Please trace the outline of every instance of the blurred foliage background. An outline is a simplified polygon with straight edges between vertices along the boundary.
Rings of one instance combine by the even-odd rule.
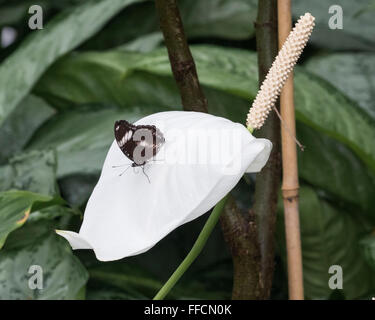
[[[2,31],[2,46],[0,60],[0,299],[145,299],[153,296],[191,248],[207,215],[176,230],[145,254],[113,262],[99,263],[91,251],[72,251],[65,240],[55,235],[54,229],[61,228],[78,231],[86,202],[98,178],[107,151],[113,139],[113,122],[118,119],[134,120],[154,112],[181,109],[179,95],[172,76],[158,23],[153,1],[123,0],[82,1],[78,0],[0,0],[0,27]],[[298,153],[301,188],[300,202],[305,294],[308,299],[366,299],[375,294],[375,65],[375,30],[373,19],[375,4],[367,0],[336,0],[332,3],[325,0],[293,0],[294,18],[309,11],[316,17],[316,27],[311,40],[295,73],[295,92],[298,138],[307,149]],[[185,27],[211,113],[244,123],[248,109],[257,92],[257,65],[254,29],[257,7],[257,0],[178,0]],[[216,299],[230,298],[232,285],[232,262],[218,225],[203,253],[168,297],[175,299],[199,298]],[[278,222],[276,267],[272,299],[287,299],[287,287],[282,209],[280,204]],[[255,175],[242,180],[233,192],[240,207],[247,211],[251,206]],[[40,4],[44,11],[44,29],[32,31],[28,27],[28,8],[33,4]],[[31,290],[28,286],[28,267],[35,264],[41,265],[44,271],[44,290]],[[344,15],[344,29],[330,30],[328,9],[332,4],[342,5]],[[344,279],[343,290],[333,291],[328,287],[330,265],[342,265]]]

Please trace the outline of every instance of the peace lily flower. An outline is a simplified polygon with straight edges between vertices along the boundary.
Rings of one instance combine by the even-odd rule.
[[[131,167],[132,161],[123,154],[116,141],[112,143],[103,166],[100,178],[87,204],[82,225],[79,233],[69,231],[57,230],[56,232],[68,240],[73,249],[93,249],[98,259],[104,261],[115,260],[139,254],[148,250],[169,233],[181,225],[199,217],[215,206],[238,182],[245,172],[259,172],[267,161],[272,147],[271,142],[265,139],[257,139],[252,136],[245,126],[220,117],[197,112],[172,111],[154,114],[137,121],[135,125],[155,125],[163,135],[165,140],[157,154],[142,167]]]

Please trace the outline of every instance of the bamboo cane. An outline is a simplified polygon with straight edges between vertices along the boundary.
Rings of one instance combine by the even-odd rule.
[[[283,173],[282,192],[284,208],[287,254],[289,298],[291,300],[304,300],[302,261],[300,231],[299,219],[298,196],[299,191],[298,174],[297,153],[295,141],[295,125],[293,77],[293,73],[291,73],[282,90],[280,98],[281,112],[281,117],[284,121],[284,125],[281,130],[282,142],[282,163]],[[279,47],[281,48],[291,30],[292,19],[291,16],[291,0],[278,0],[278,19],[279,41]]]

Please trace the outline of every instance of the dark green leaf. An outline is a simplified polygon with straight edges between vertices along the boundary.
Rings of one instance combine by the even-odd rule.
[[[144,71],[132,70],[139,65],[160,65],[161,68],[165,68],[168,75],[170,68],[164,52],[145,56],[133,53],[113,51],[106,53],[86,53],[69,57],[55,64],[42,79],[37,88],[37,92],[47,98],[62,109],[71,108],[72,104],[108,101],[125,107],[136,105],[155,107],[169,107],[174,109],[181,104],[179,95],[174,81],[171,77],[154,75]],[[241,122],[245,119],[250,104],[245,100],[206,86],[205,90],[209,103],[209,112]],[[220,85],[220,79],[224,80],[228,86],[231,82],[226,80],[228,74],[223,72],[217,81],[217,77],[213,77],[214,84]],[[207,70],[207,79],[211,71],[215,73],[217,69]],[[257,85],[255,80],[251,84],[256,91]],[[244,92],[247,87],[246,82],[242,87]],[[232,89],[237,92],[235,85],[231,85]],[[238,83],[244,79],[236,77]],[[242,58],[243,64],[247,61]],[[209,64],[209,58],[205,61]],[[253,71],[256,72],[256,66]]]
[[[313,57],[305,64],[306,68],[313,73],[325,79],[344,93],[355,102],[375,121],[375,54],[367,53],[343,53],[339,54],[330,54]]]
[[[299,161],[299,175],[309,183],[327,191],[336,196],[344,202],[354,204],[373,215],[373,209],[375,205],[375,176],[368,169],[363,162],[356,157],[353,152],[344,145],[329,137],[310,128],[300,123],[297,126],[298,138],[306,148],[304,152],[298,151]]]
[[[111,264],[103,265],[89,270],[91,280],[96,281],[103,284],[113,286],[122,290],[131,296],[140,297],[147,297],[151,298],[161,287],[163,284],[145,270],[143,270],[137,266],[132,265],[128,263],[113,263]]]
[[[185,32],[189,38],[206,38],[210,37],[240,40],[252,37],[255,33],[254,26],[257,11],[256,6],[257,0],[234,0],[230,1],[224,0],[179,0],[178,3],[184,26]],[[160,31],[157,13],[156,13],[154,1],[148,1],[130,6],[115,18],[100,32],[92,39],[82,47],[87,50],[99,50],[111,48],[119,46],[154,32]]]
[[[189,37],[215,37],[229,39],[245,39],[253,36],[255,32],[254,27],[257,11],[257,0],[234,0],[230,1],[222,0],[186,0],[184,1],[179,1],[179,7],[182,13],[183,22]]]
[[[17,243],[19,237],[23,239],[28,235],[28,242],[23,242],[24,246],[21,248],[12,247],[14,249],[6,247],[0,255],[0,295],[2,299],[20,299],[24,300],[37,299],[75,299],[82,288],[85,284],[88,278],[87,272],[76,257],[73,255],[69,246],[61,237],[57,236],[51,228],[51,226],[45,225],[41,229],[39,222],[28,226],[14,233],[9,241]],[[29,280],[35,272],[29,273],[29,268],[34,265],[42,267],[43,285],[43,290],[33,289],[29,288]],[[33,229],[37,228],[37,232]]]
[[[222,90],[232,94],[237,95],[246,99],[253,99],[258,90],[258,74],[256,53],[243,50],[230,48],[226,48],[215,46],[196,45],[191,48],[197,67],[199,78],[203,84],[213,88]],[[168,57],[166,53],[165,49],[159,49],[144,55],[143,61],[134,68],[139,69],[157,74],[166,76],[171,74],[171,70]]]
[[[145,52],[149,52],[155,49],[162,43],[163,39],[163,34],[160,32],[152,32],[154,33],[147,34],[125,44],[120,47],[116,49],[127,51]]]
[[[32,212],[29,217],[27,221],[31,223],[32,222],[43,220],[52,220],[56,221],[56,219],[63,217],[65,219],[60,219],[56,225],[54,225],[54,228],[59,229],[65,229],[70,227],[70,219],[74,216],[81,218],[81,213],[77,210],[64,206],[60,205],[55,205],[40,209],[40,210]]]
[[[19,3],[15,4],[9,5],[9,2],[5,7],[2,3],[1,5],[0,26],[19,24],[25,17],[28,9],[31,4],[32,6],[31,1],[20,1]]]
[[[144,62],[145,56],[136,53],[132,53],[117,51],[112,51],[102,53],[90,52],[76,55],[72,55],[62,59],[52,66],[42,79],[36,90],[61,109],[72,108],[72,102],[77,104],[101,102],[104,103],[113,103],[121,106],[125,106],[135,101],[132,99],[134,87],[128,87],[125,83],[126,78],[138,64]],[[154,60],[150,57],[151,64]]]
[[[0,26],[7,25],[20,25],[24,26],[25,22],[28,17],[28,9],[33,5],[40,5],[43,9],[43,21],[52,9],[64,9],[68,7],[83,1],[84,0],[38,0],[37,4],[34,0],[6,0],[6,3],[0,3],[0,9],[1,13],[0,18]]]
[[[368,225],[362,223],[358,215],[352,214],[335,208],[331,205],[318,197],[314,190],[304,186],[300,191],[300,218],[302,245],[303,267],[305,296],[309,299],[328,299],[332,293],[328,283],[331,274],[327,273],[331,265],[341,265],[343,272],[343,286],[342,293],[348,299],[358,299],[367,296],[373,289],[373,275],[360,252],[358,242],[358,237],[368,229]],[[283,217],[280,213],[279,221],[279,245],[284,246],[285,240],[280,235],[284,233]]]
[[[9,234],[9,235],[2,251],[19,250],[32,244],[36,241],[45,237],[46,233],[50,233],[57,229],[64,229],[68,228],[73,220],[78,217],[77,212],[55,201],[56,204],[49,205],[44,204],[44,207],[39,204],[34,205],[32,209],[29,217],[21,229],[20,228]]]
[[[124,7],[139,0],[99,0],[97,1],[89,1],[81,5],[68,10],[57,17],[43,29],[33,33],[21,46],[21,47],[3,62],[0,67],[0,86],[7,89],[0,92],[0,126],[23,98],[24,98],[41,75],[55,60],[71,50],[91,36],[97,31],[114,15]]]
[[[58,182],[62,197],[68,202],[70,206],[77,208],[83,206],[91,194],[98,180],[99,171],[95,174],[85,175],[78,172],[76,174],[61,178]],[[86,161],[83,159],[82,157],[82,161]],[[85,155],[82,153],[83,156]]]
[[[360,240],[360,246],[364,255],[365,258],[368,264],[372,267],[373,271],[375,271],[375,234],[373,233],[365,237]]]
[[[375,40],[374,37],[373,18],[374,10],[368,10],[369,0],[337,0],[333,2],[328,2],[324,0],[304,1],[306,0],[295,0],[293,3],[293,13],[296,18],[309,11],[316,19],[316,25],[312,35],[311,42],[319,46],[335,50],[367,50],[374,51]],[[341,6],[343,14],[343,29],[330,29],[328,22],[333,15],[327,12],[332,5],[337,5]]]
[[[22,149],[35,131],[40,125],[53,115],[54,110],[41,99],[33,95],[29,95],[22,101],[20,103],[11,113],[0,128],[0,145],[6,145],[6,148],[0,148],[0,164],[5,163],[8,158]]]
[[[57,194],[58,192],[56,184],[56,160],[55,153],[49,149],[44,151],[35,151],[24,153],[23,154],[12,158],[7,165],[0,167],[0,191],[5,191],[9,189],[14,189],[25,190],[37,193],[53,196]]]
[[[360,108],[354,103],[346,98],[343,94],[321,78],[305,72],[298,68],[298,72],[296,75],[295,98],[296,102],[296,115],[297,119],[334,138],[342,142],[348,146],[375,172],[375,148],[373,148],[373,142],[375,138],[375,128],[372,119],[364,113],[360,112]]]
[[[25,191],[11,190],[13,191],[0,192],[0,249],[2,248],[9,233],[21,227],[27,220],[31,212],[58,203],[58,201],[52,197]]]

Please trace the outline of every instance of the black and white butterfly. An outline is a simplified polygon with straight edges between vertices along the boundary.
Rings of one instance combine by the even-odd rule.
[[[142,167],[143,173],[145,164],[156,155],[165,141],[164,137],[160,130],[155,125],[134,125],[125,120],[120,120],[115,122],[114,129],[114,133],[116,141],[120,149],[124,154],[128,158],[132,161],[131,167]],[[147,178],[149,177],[144,173]]]

